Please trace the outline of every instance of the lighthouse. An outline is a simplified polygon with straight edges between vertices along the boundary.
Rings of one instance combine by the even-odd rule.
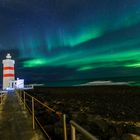
[[[15,60],[13,60],[11,59],[11,55],[8,53],[6,57],[7,58],[2,61],[3,65],[3,90],[8,89],[6,88],[10,87],[10,83],[15,80],[15,73],[14,68]]]

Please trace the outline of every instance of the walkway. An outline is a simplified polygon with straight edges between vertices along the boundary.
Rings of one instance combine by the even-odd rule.
[[[3,105],[0,105],[0,140],[45,140],[45,138],[40,129],[37,129],[33,130],[32,127],[32,120],[31,115],[27,112],[28,111],[23,109],[22,105],[20,105],[16,95],[14,94],[16,93],[10,93],[5,96],[7,96]]]

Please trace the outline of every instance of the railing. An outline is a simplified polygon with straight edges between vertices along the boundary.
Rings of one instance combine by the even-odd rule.
[[[34,97],[24,91],[18,90],[16,92],[21,103],[23,103],[24,109],[27,108],[32,115],[32,126],[34,130],[35,128],[35,120],[37,123],[46,135],[49,140],[53,140],[52,139],[48,133],[40,122],[36,115],[35,110],[36,112],[36,104],[40,104],[43,107],[47,109],[47,111],[48,111],[55,114],[56,115],[57,115],[62,118],[63,122],[62,121],[63,125],[63,139],[66,140],[67,140],[67,128],[66,119],[66,115],[61,113],[62,112],[58,112],[51,108],[47,105],[43,103]],[[71,127],[71,140],[76,140],[76,130],[80,132],[80,133],[86,137],[86,139],[91,140],[97,140],[97,138],[95,137],[80,126],[73,121],[70,121]],[[29,102],[26,100],[30,99],[30,102]]]
[[[24,88],[27,89],[33,89],[35,87],[32,85],[24,85]]]
[[[63,121],[63,129],[64,133],[63,131],[64,135],[63,133],[64,137],[64,140],[67,140],[67,136],[66,125],[66,118],[65,114],[63,114],[60,112],[58,112],[48,106],[40,101],[34,97],[30,95],[24,91],[19,90],[17,91],[18,95],[17,93],[19,99],[22,104],[23,102],[24,108],[24,110],[27,106],[27,108],[32,115],[32,128],[35,129],[35,120],[37,123],[43,131],[49,140],[51,140],[51,138],[42,125],[39,120],[36,116],[35,111],[36,111],[35,104],[39,104],[43,107],[45,108],[50,112],[56,114],[54,115],[59,115],[59,117],[62,117]],[[31,106],[29,102],[27,104],[27,100],[30,99],[31,103]]]
[[[82,135],[86,137],[86,140],[99,140],[91,134],[86,130],[79,125],[73,121],[72,120],[70,121],[71,127],[71,138],[72,140],[76,140],[76,130],[80,132]]]

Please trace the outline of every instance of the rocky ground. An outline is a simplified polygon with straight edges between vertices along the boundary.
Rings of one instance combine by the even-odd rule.
[[[31,94],[55,110],[59,112],[65,113],[67,115],[68,129],[69,131],[69,120],[75,120],[79,124],[90,132],[95,135],[102,140],[131,140],[136,139],[134,140],[140,139],[139,134],[140,136],[140,87],[120,86],[97,86],[93,87],[56,87],[51,88],[47,87],[41,87],[39,88],[37,87],[33,90],[27,92]],[[38,104],[37,106],[38,110],[36,114],[39,117],[43,124],[45,124],[46,115],[50,116],[44,112]],[[52,128],[51,124],[56,125],[61,125],[57,122],[60,118],[51,113],[50,122],[45,125],[47,127]],[[82,139],[86,140],[78,133],[77,137],[82,140]],[[61,130],[56,128],[57,132]]]

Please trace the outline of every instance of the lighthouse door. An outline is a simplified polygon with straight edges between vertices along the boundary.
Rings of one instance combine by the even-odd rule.
[[[12,88],[14,88],[14,82],[12,82]]]

